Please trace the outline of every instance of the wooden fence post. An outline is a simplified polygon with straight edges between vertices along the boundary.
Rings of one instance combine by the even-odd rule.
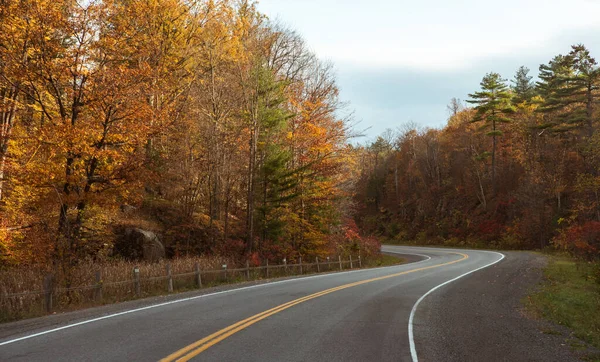
[[[340,270],[343,270],[342,264],[341,255],[338,255],[339,263]]]
[[[169,293],[173,292],[173,281],[171,268],[171,264],[169,263],[166,264],[167,283],[167,288]]]
[[[316,257],[316,263],[317,269],[317,273],[320,273],[319,259],[320,258]]]
[[[351,255],[351,253],[349,257],[350,263],[350,269],[353,269],[353,264]]]
[[[359,268],[362,268],[362,263],[360,253],[358,256]]]
[[[196,284],[198,288],[202,288],[202,283],[200,267],[198,262],[195,262],[194,267],[195,270]]]
[[[302,258],[303,257],[299,257],[300,271],[301,276],[303,273]]]
[[[133,270],[134,276],[134,285],[136,296],[139,297],[141,296],[140,276],[140,274],[139,269],[136,265]]]
[[[246,264],[246,279],[249,280],[250,280],[250,271],[249,262],[247,259]]]
[[[47,274],[44,279],[43,285],[45,298],[45,304],[44,302],[46,312],[51,314],[53,306],[53,302],[54,276],[51,274]]]
[[[103,288],[102,284],[103,284],[102,278],[102,274],[101,270],[97,270],[95,275],[96,279],[95,298],[94,298],[96,302],[102,301],[103,297]]]
[[[327,260],[328,270],[332,270],[331,269],[330,257],[328,255]]]
[[[269,278],[269,261],[267,258],[266,263],[266,278]]]

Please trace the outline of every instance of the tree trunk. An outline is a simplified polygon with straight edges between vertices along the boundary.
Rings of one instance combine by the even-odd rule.
[[[252,126],[249,142],[249,147],[250,155],[249,153],[248,171],[247,178],[248,176],[247,197],[247,218],[246,222],[247,226],[247,251],[251,252],[254,248],[254,211],[255,175],[256,150],[257,146],[257,122],[256,115],[252,114]]]
[[[263,188],[262,192],[263,196],[262,205],[263,211],[262,230],[263,228],[262,233],[261,244],[265,244],[264,243],[267,237],[267,196],[268,188],[267,175],[263,175],[264,179],[263,180]],[[263,155],[263,159],[264,161],[264,157]],[[260,250],[260,246],[259,244],[259,248]]]
[[[396,203],[399,199],[399,189],[398,170],[398,164],[396,160],[395,164],[394,179],[395,185],[395,189]]]
[[[594,193],[595,193],[596,203],[596,215],[597,221],[599,221],[600,223],[600,199],[599,195],[598,190],[595,190]]]
[[[479,191],[481,195],[481,197],[477,196],[480,200],[480,201],[484,207],[484,209],[487,209],[487,203],[485,195],[485,192],[483,187],[481,175],[480,176],[479,170],[476,170],[476,173],[478,181],[479,187]]]
[[[225,202],[224,209],[225,207],[224,214],[224,227],[223,238],[226,242],[229,236],[229,216],[230,196],[230,189],[228,184],[225,198]],[[229,181],[226,182],[229,184]]]
[[[494,120],[492,121],[493,127],[493,138],[492,159],[492,181],[493,193],[495,197],[497,192],[496,173],[496,150],[497,140],[495,132],[496,132],[496,121]]]
[[[594,102],[592,89],[593,85],[592,83],[589,83],[587,89],[587,102],[586,106],[587,134],[588,137],[592,137],[594,132],[593,121],[593,102]]]
[[[211,140],[211,156],[214,160],[211,164],[212,183],[210,193],[211,200],[210,221],[212,226],[213,220],[220,220],[221,212],[221,201],[220,197],[221,193],[221,151],[220,146],[221,140],[221,136],[219,128],[219,124],[221,121],[221,113],[219,103],[219,99],[216,88],[216,71],[212,54],[210,51],[209,60],[210,64],[211,90],[210,88],[211,106],[210,114],[211,126],[211,131],[212,135]],[[213,243],[214,241],[214,233],[213,235]]]
[[[0,149],[0,202],[2,201],[3,197],[4,175],[5,171],[6,159],[6,151],[5,147],[1,147],[4,149]]]
[[[8,110],[0,112],[0,192],[0,201],[2,201],[4,194],[3,195],[8,149],[8,145],[11,135],[16,113],[16,103],[19,91],[17,87],[12,87],[9,89],[4,88],[0,97],[0,108],[5,108]]]
[[[58,225],[60,233],[68,239],[70,232],[69,234],[68,211],[69,206],[66,199],[62,199],[61,202]],[[65,180],[62,191],[65,197],[65,198],[69,196],[71,187],[69,180],[72,173],[72,165],[74,161],[73,156],[69,155],[66,160],[65,167]]]

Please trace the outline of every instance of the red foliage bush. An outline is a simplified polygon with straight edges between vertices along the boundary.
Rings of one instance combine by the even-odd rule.
[[[564,230],[556,237],[553,240],[554,245],[562,249],[570,252],[577,256],[589,259],[600,259],[600,222],[596,221],[588,221],[581,225],[574,225]]]
[[[262,242],[260,246],[260,256],[264,265],[265,260],[269,260],[271,263],[276,262],[280,262],[284,257],[288,257],[285,252],[285,248],[281,245],[272,241],[268,239]]]
[[[213,250],[214,254],[218,255],[225,256],[238,260],[243,254],[244,256],[246,246],[243,240],[237,239],[229,239],[224,242],[217,245]]]
[[[339,253],[346,254],[357,254],[359,253],[364,256],[371,256],[379,253],[381,246],[381,244],[377,238],[371,236],[365,237],[360,235],[359,229],[353,218],[348,218],[345,222],[341,233],[332,236],[332,240],[333,250],[330,252],[335,254]]]
[[[261,259],[258,252],[254,252],[252,253],[251,253],[248,259],[249,263],[251,267],[257,267],[261,265]]]
[[[481,222],[477,225],[476,229],[477,235],[482,239],[487,241],[491,241],[499,239],[504,231],[504,227],[501,223],[496,220],[492,219],[488,219]]]

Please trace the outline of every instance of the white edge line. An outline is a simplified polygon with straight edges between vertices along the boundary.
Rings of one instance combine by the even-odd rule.
[[[436,286],[419,298],[413,306],[410,315],[408,325],[408,331],[410,347],[410,351],[413,362],[418,362],[418,358],[414,340],[413,329],[413,323],[415,314],[418,306],[427,296],[443,286],[455,281],[465,276],[480,270],[486,268],[499,262],[505,258],[504,254],[496,252],[482,251],[483,252],[492,253],[497,254],[501,256],[498,260],[468,272],[461,275]]]
[[[308,279],[328,277],[336,275],[378,270],[382,269],[398,267],[400,265],[392,266],[364,269],[342,272],[336,272],[312,276],[302,277],[273,282],[269,282],[261,284],[233,289],[190,297],[152,305],[129,310],[104,316],[86,320],[40,332],[9,340],[0,343],[0,346],[2,346],[29,339],[71,328],[124,315],[161,307],[169,305],[198,299],[221,294],[230,293],[251,289],[270,286],[283,283],[303,281]],[[422,256],[428,259],[408,264],[402,264],[412,266],[429,260],[432,258],[426,255],[405,252],[391,252],[398,254],[405,254]]]

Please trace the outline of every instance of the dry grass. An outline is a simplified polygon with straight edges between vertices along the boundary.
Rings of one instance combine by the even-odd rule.
[[[103,263],[97,263],[90,261],[83,262],[72,268],[67,275],[62,269],[51,270],[41,266],[32,266],[25,268],[0,270],[0,322],[45,315],[44,278],[51,273],[54,274],[53,311],[65,311],[94,305],[118,302],[137,298],[134,281],[134,268],[139,268],[141,297],[163,294],[167,291],[167,264],[170,264],[173,278],[174,289],[178,291],[195,288],[194,269],[197,262],[201,270],[221,269],[222,264],[234,265],[228,258],[216,257],[204,257],[196,258],[186,257],[168,261],[164,260],[157,263],[114,261]],[[102,298],[100,301],[97,289],[98,284],[102,284]],[[97,271],[101,276],[101,282],[97,283]]]
[[[44,313],[43,306],[43,295],[39,293],[43,290],[42,282],[44,274],[42,270],[34,268],[27,268],[16,270],[0,270],[0,321],[4,321],[24,318],[24,317],[40,315]],[[8,294],[14,294],[10,297],[3,297]]]

